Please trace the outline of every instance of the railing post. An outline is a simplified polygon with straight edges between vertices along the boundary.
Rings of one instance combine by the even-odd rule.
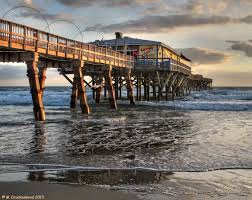
[[[11,22],[7,23],[9,24],[9,39],[8,44],[9,48],[11,48],[12,40],[12,23]]]

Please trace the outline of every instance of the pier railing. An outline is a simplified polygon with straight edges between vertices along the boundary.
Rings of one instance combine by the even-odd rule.
[[[189,75],[191,74],[191,67],[186,65],[185,64],[170,58],[165,60],[166,61],[160,61],[163,60],[162,58],[158,59],[154,58],[152,59],[139,59],[135,61],[135,68],[138,69],[156,69],[172,71],[180,72],[184,74]]]
[[[0,19],[0,47],[4,47],[17,50],[30,51],[37,52],[43,54],[52,56],[57,58],[72,59],[81,59],[90,62],[100,64],[106,64],[113,65],[118,67],[122,67],[131,68],[134,66],[134,58],[130,56],[121,53],[107,48],[100,47],[90,44],[88,44],[66,38],[43,31],[36,29],[23,25]]]

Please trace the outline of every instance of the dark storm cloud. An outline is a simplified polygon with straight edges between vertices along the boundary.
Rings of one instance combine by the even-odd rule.
[[[220,24],[224,24],[229,23],[235,21],[234,19],[224,16],[212,16],[208,17],[204,16],[180,15],[169,15],[167,16],[149,16],[134,20],[131,20],[126,22],[114,24],[106,25],[97,24],[97,25],[90,27],[87,28],[87,30],[93,29],[97,30],[98,29],[101,31],[105,32],[120,31],[136,33],[146,32],[166,32],[166,31],[174,28],[181,27],[205,25]]]
[[[84,7],[96,5],[101,5],[111,7],[120,7],[129,6],[140,5],[145,3],[149,3],[153,1],[151,0],[101,0],[103,1],[99,0],[56,0],[60,3],[66,6],[74,7],[76,8],[80,7]]]
[[[252,57],[252,44],[248,42],[238,42],[240,43],[236,43],[231,46],[231,49],[236,51],[240,51],[244,52],[246,56],[251,57]]]
[[[187,48],[185,49],[177,49],[178,52],[182,52],[186,57],[190,58],[195,65],[206,64],[218,64],[224,62],[230,58],[230,55],[226,54],[222,52],[216,51],[211,49],[193,48]]]

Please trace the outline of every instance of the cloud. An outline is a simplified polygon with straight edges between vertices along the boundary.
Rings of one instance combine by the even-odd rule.
[[[252,6],[252,1],[250,0],[238,0],[240,1],[234,0],[207,0],[209,1],[203,0],[191,0],[186,4],[185,5],[185,11],[190,13],[193,14],[217,14],[224,13],[228,11],[229,15],[231,13],[235,13],[235,11],[238,7],[238,9],[245,8],[249,6]]]
[[[96,5],[104,6],[109,7],[123,7],[128,6],[142,5],[146,3],[150,3],[154,1],[150,0],[101,0],[103,1],[99,0],[56,0],[60,3],[66,6],[77,8],[82,7],[86,7]]]
[[[31,0],[24,0],[24,4],[31,6],[33,5],[33,1]]]
[[[23,11],[18,13],[17,12],[16,17],[29,18],[39,19],[43,19],[43,17],[41,16],[43,16],[48,20],[64,19],[68,19],[72,17],[72,16],[69,15],[64,13],[52,14],[45,12],[45,11],[40,13],[28,11]]]
[[[219,13],[227,8],[228,4],[228,2],[227,1],[219,0],[204,1],[200,0],[191,0],[193,1],[189,1],[189,2],[186,6],[186,11],[187,11],[193,14],[213,14]]]
[[[226,40],[227,43],[236,44],[236,43],[240,43],[240,41],[236,40]]]
[[[222,63],[228,60],[231,56],[228,54],[218,51],[210,49],[198,48],[187,48],[183,49],[177,49],[178,52],[182,52],[185,56],[191,59],[194,65],[204,65],[217,64]]]
[[[231,45],[231,49],[236,51],[240,51],[244,52],[246,56],[251,57],[252,57],[252,44],[250,39],[249,42],[243,42],[233,43],[235,44]]]
[[[249,15],[249,16],[242,18],[241,21],[242,22],[250,24],[252,23],[252,15]]]
[[[25,64],[20,64],[14,63],[16,64],[0,64],[0,80],[18,79],[21,79],[26,77],[26,69]]]
[[[36,7],[36,5],[34,1],[35,0],[7,0],[6,2],[9,6],[13,7],[14,6],[25,6],[32,7]]]
[[[225,71],[221,69],[218,70],[210,71],[209,72],[205,74],[205,76],[210,77],[214,80],[213,84],[216,86],[241,86],[251,86],[252,84],[251,73],[239,71]]]
[[[168,13],[166,12],[172,13],[176,12],[175,8],[169,4],[164,4],[166,5],[160,4],[157,4],[153,5],[147,8],[142,12],[145,16],[157,14],[158,12],[158,14],[163,13]]]
[[[223,16],[202,16],[182,15],[169,15],[165,16],[147,16],[139,19],[127,21],[126,22],[107,25],[96,24],[96,25],[87,28],[87,30],[99,30],[105,32],[119,31],[137,33],[150,32],[154,33],[163,32],[179,27],[188,27],[204,25],[225,24],[230,23],[236,21],[236,20],[229,17]]]

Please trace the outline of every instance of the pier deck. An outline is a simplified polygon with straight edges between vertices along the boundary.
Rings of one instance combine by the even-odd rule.
[[[192,75],[190,67],[184,64],[171,59],[167,62],[157,60],[156,65],[150,65],[144,60],[136,60],[133,56],[125,54],[107,47],[101,47],[96,45],[83,43],[46,32],[23,25],[0,19],[0,62],[25,62],[27,66],[27,74],[29,81],[33,103],[35,120],[40,121],[45,121],[45,112],[43,104],[43,93],[45,86],[46,72],[47,68],[57,68],[60,74],[66,78],[72,86],[72,90],[70,106],[72,109],[76,109],[77,101],[79,98],[81,110],[83,114],[90,114],[90,109],[87,100],[85,87],[90,87],[93,91],[93,97],[98,104],[102,95],[102,89],[105,97],[108,95],[111,109],[117,109],[116,99],[122,99],[122,88],[126,86],[127,94],[127,98],[133,106],[135,103],[135,97],[137,101],[154,99],[161,100],[165,93],[165,99],[168,100],[170,95],[174,100],[174,97],[189,94],[191,90],[198,90],[211,88],[212,79],[206,79],[200,75]],[[84,76],[89,76],[91,81],[86,81]],[[73,79],[69,78],[67,74],[73,74]],[[142,96],[142,90],[145,92]],[[149,88],[152,87],[152,92]]]

